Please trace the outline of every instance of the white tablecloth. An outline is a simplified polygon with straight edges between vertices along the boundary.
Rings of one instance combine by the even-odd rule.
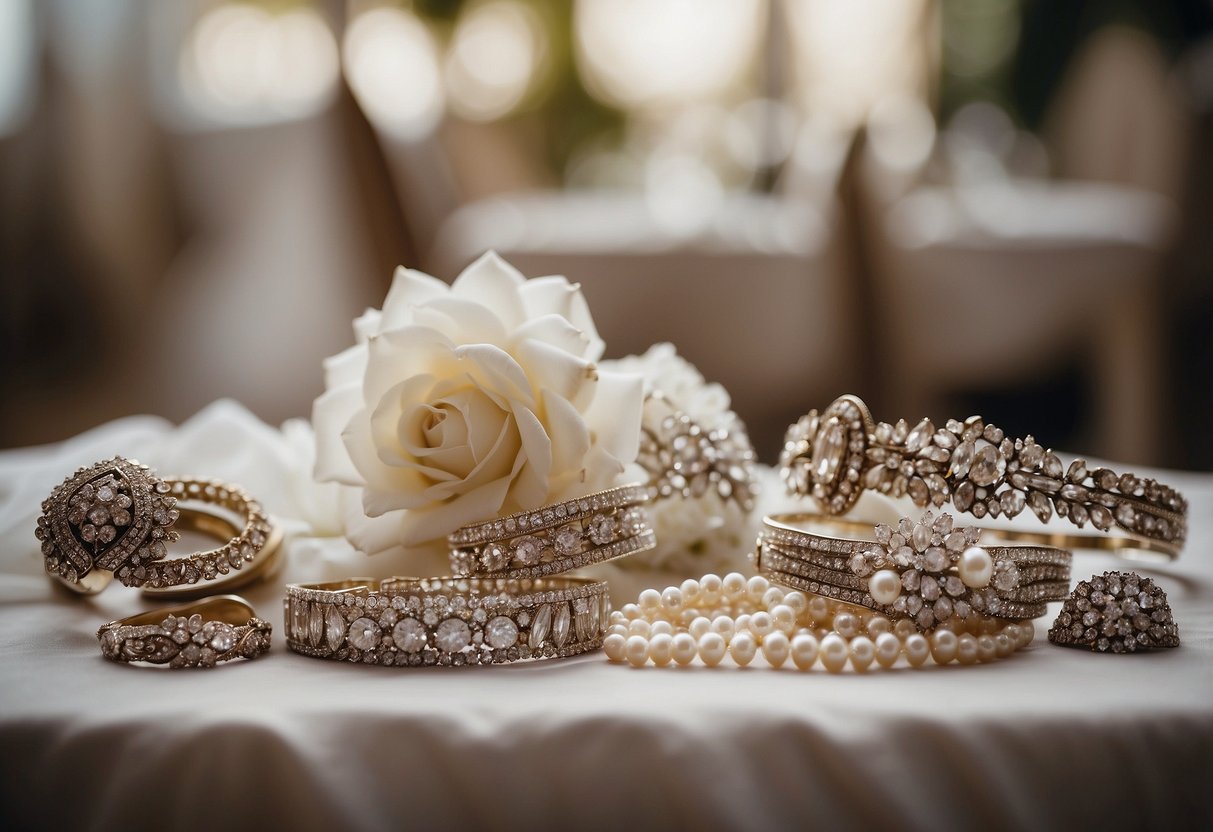
[[[397,572],[402,565],[369,562],[339,538],[314,536],[332,531],[331,492],[306,486],[307,439],[298,424],[284,434],[221,402],[178,429],[154,418],[123,420],[56,446],[0,453],[0,829],[363,830],[442,827],[624,829],[668,825],[691,829],[870,828],[972,829],[1211,828],[1213,815],[1213,476],[1165,475],[1191,498],[1193,529],[1182,560],[1152,573],[1170,595],[1183,642],[1179,649],[1132,656],[1097,655],[1049,645],[1044,638],[1048,619],[1037,622],[1037,641],[1024,654],[988,665],[841,675],[757,667],[634,669],[610,665],[600,654],[528,666],[411,670],[346,665],[296,656],[282,644],[280,611],[284,582]],[[243,593],[276,628],[274,649],[261,659],[203,671],[168,671],[111,664],[101,659],[94,632],[99,624],[149,607],[137,592],[115,585],[92,600],[70,598],[47,584],[32,531],[41,499],[75,467],[118,453],[139,458],[166,474],[203,474],[243,483],[294,531],[287,567],[275,580]],[[1109,556],[1078,554],[1075,579],[1119,565]]]

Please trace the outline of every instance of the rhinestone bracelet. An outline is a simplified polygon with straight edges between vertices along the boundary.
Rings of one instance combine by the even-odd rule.
[[[116,577],[125,585],[144,588],[147,594],[159,597],[188,597],[215,591],[216,585],[200,591],[195,583],[217,581],[225,588],[234,588],[263,576],[275,566],[282,537],[259,503],[238,486],[212,480],[188,477],[160,478],[148,467],[119,456],[81,469],[61,483],[43,503],[34,534],[40,542],[47,574],[76,593],[92,594],[102,590]],[[168,558],[168,544],[177,540],[181,529],[198,531],[224,541],[221,547],[176,558]],[[238,525],[209,509],[224,510],[239,519]],[[179,501],[194,502],[207,509],[178,505]]]
[[[270,624],[258,618],[249,604],[236,595],[212,596],[198,603],[147,612],[104,624],[97,633],[103,656],[114,662],[165,665],[171,668],[212,667],[218,663],[240,658],[253,659],[267,652],[270,646],[272,629]]]
[[[957,511],[979,517],[1015,516],[1028,509],[1045,523],[1056,513],[1082,529],[1088,522],[1103,533],[1117,527],[1124,535],[1072,535],[1063,537],[1066,548],[1107,549],[1126,556],[1176,558],[1187,537],[1187,501],[1179,492],[1152,479],[1087,466],[1081,458],[1064,467],[1057,454],[1039,445],[1032,436],[1014,440],[976,415],[962,422],[950,419],[939,429],[927,418],[913,425],[903,420],[894,423],[876,423],[862,400],[847,394],[821,412],[813,410],[789,428],[780,461],[782,475],[791,494],[813,497],[822,511],[834,515],[846,514],[866,488],[897,497],[908,495],[919,507],[951,503]],[[1057,536],[1037,536],[1043,542],[1059,542]]]
[[[600,648],[610,608],[607,582],[571,577],[530,579],[441,577],[423,579],[398,577],[380,580],[357,578],[337,582],[288,586],[284,609],[287,643],[292,650],[312,657],[395,666],[496,664],[523,660],[568,657]]]
[[[916,524],[905,518],[895,528],[881,524],[874,527],[874,541],[836,537],[803,529],[802,524],[862,529],[862,524],[809,514],[775,515],[764,519],[755,554],[755,562],[760,573],[786,586],[878,611],[895,619],[911,618],[920,630],[927,631],[952,619],[981,615],[1013,619],[1034,618],[1046,614],[1048,601],[1064,600],[1069,590],[1070,552],[1046,546],[980,546],[981,529],[953,527],[951,515],[926,512]]]
[[[538,509],[463,527],[449,536],[451,570],[455,576],[535,578],[557,574],[654,548],[655,536],[643,504],[649,499],[647,489],[638,484],[603,491]]]

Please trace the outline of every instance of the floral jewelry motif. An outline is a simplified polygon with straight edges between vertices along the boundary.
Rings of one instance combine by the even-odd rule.
[[[270,624],[256,617],[250,618],[247,624],[237,626],[222,621],[204,620],[200,613],[187,616],[168,615],[161,624],[134,626],[112,621],[100,628],[98,634],[104,656],[112,661],[166,664],[171,668],[198,667],[213,667],[219,662],[237,658],[255,658],[269,649],[272,629]]]
[[[979,517],[1017,516],[1027,507],[1044,523],[1056,513],[1081,528],[1089,522],[1102,532],[1116,526],[1154,542],[1161,550],[1177,553],[1185,541],[1187,502],[1180,493],[1153,480],[1100,468],[1089,469],[1081,458],[1065,467],[1057,455],[1038,444],[1031,435],[1012,441],[1001,429],[974,415],[963,422],[949,419],[941,429],[927,418],[915,424],[874,422],[864,402],[853,396],[843,396],[821,412],[811,411],[789,428],[780,461],[781,471],[790,493],[811,496],[831,515],[849,511],[865,488],[897,497],[907,495],[920,507],[950,503],[958,510]]]
[[[1118,653],[1179,646],[1178,630],[1166,593],[1150,579],[1133,572],[1111,571],[1080,582],[1066,601],[1048,634],[1049,642],[1066,646],[1087,647],[1093,651]]]
[[[935,519],[928,510],[915,525],[903,517],[896,529],[884,524],[875,527],[876,544],[849,557],[848,567],[858,577],[866,581],[868,590],[874,601],[893,615],[912,618],[922,630],[930,629],[955,617],[966,619],[975,613],[998,615],[1003,604],[996,591],[1006,592],[1016,589],[1020,582],[1019,569],[1011,559],[993,559],[987,550],[978,546],[980,530],[970,527],[953,527],[953,518],[944,512]]]

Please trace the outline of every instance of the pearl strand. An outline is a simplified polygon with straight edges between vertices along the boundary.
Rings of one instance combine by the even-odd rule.
[[[910,618],[897,620],[821,597],[772,585],[763,575],[748,578],[736,572],[720,577],[712,573],[663,590],[645,589],[636,601],[612,612],[603,648],[610,661],[640,667],[650,662],[657,667],[690,665],[697,659],[709,668],[719,665],[727,654],[739,666],[748,666],[760,653],[768,665],[778,669],[788,662],[803,672],[819,664],[828,672],[841,673],[849,665],[854,672],[892,668],[902,660],[911,667],[921,667],[930,659],[936,664],[989,662],[1008,656],[1032,643],[1034,626],[988,618],[954,619],[926,634],[920,633]]]

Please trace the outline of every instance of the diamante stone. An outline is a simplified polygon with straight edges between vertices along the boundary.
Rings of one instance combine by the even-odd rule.
[[[574,554],[580,549],[582,537],[579,530],[571,526],[567,526],[560,529],[556,534],[554,540],[554,545],[557,552],[562,555],[566,556]]]
[[[550,604],[543,604],[536,613],[530,629],[528,644],[533,649],[540,647],[549,634],[552,617],[552,609]]]
[[[977,450],[969,470],[969,476],[973,483],[979,486],[989,486],[1000,478],[1005,469],[1005,462],[994,445],[986,445]]]
[[[485,639],[492,648],[502,649],[513,646],[518,641],[518,628],[514,621],[506,616],[498,616],[488,621],[484,629]]]
[[[369,650],[378,645],[380,631],[377,623],[368,617],[361,617],[356,619],[350,624],[347,639],[352,646],[360,650]]]
[[[346,626],[345,620],[337,606],[329,605],[326,617],[326,631],[325,635],[328,646],[331,651],[337,650],[344,639]]]
[[[226,652],[232,649],[235,645],[237,640],[235,632],[231,628],[224,626],[219,626],[210,641],[211,648],[219,652]]]
[[[424,625],[415,618],[409,617],[402,619],[396,623],[392,631],[393,641],[400,650],[410,653],[414,653],[422,649],[426,642],[426,633]]]
[[[552,637],[554,644],[558,647],[563,647],[567,642],[570,635],[571,615],[568,604],[564,603],[560,603],[555,612],[552,625]]]
[[[459,652],[471,643],[471,631],[465,622],[457,618],[448,618],[440,623],[435,631],[435,644],[440,650],[450,653]]]
[[[614,518],[603,515],[595,515],[589,523],[589,536],[592,542],[597,545],[604,545],[611,542],[615,536],[616,524]]]
[[[311,646],[316,647],[320,645],[323,635],[324,624],[322,607],[318,604],[312,604],[308,620],[307,633],[308,642]]]
[[[836,417],[831,417],[819,430],[813,444],[812,457],[812,471],[814,480],[821,484],[827,484],[833,481],[841,464],[846,448],[846,438],[844,426]]]
[[[966,441],[958,445],[952,455],[949,473],[949,475],[958,478],[962,478],[968,474],[975,452],[975,444],[971,441]]]
[[[524,565],[532,565],[538,562],[542,551],[542,544],[537,538],[531,535],[525,535],[514,540],[513,551],[514,558]]]

